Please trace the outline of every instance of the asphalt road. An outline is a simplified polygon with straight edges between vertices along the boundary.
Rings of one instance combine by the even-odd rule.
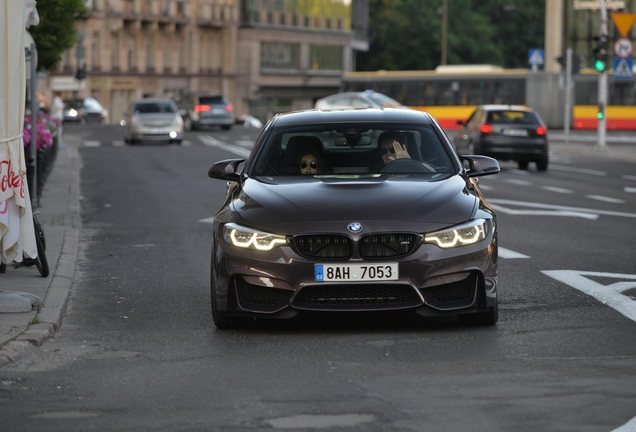
[[[237,127],[228,132],[216,129],[187,133],[183,145],[149,144],[127,146],[117,126],[70,126],[64,133],[80,142],[82,209],[81,249],[77,277],[61,330],[31,356],[0,370],[0,430],[21,431],[151,430],[160,431],[230,430],[497,431],[636,431],[636,413],[636,230],[636,171],[634,163],[572,159],[563,155],[552,155],[548,172],[518,171],[515,164],[503,162],[501,174],[481,179],[482,189],[498,211],[500,246],[500,322],[494,327],[466,327],[453,320],[386,314],[306,317],[291,321],[257,322],[245,330],[219,331],[212,325],[208,277],[212,234],[208,222],[225,198],[225,182],[206,177],[213,162],[246,154],[259,131]]]

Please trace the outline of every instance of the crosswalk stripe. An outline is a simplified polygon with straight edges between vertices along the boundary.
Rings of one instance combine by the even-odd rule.
[[[101,146],[101,142],[99,141],[84,141],[83,146],[86,147],[99,147]]]
[[[541,186],[541,189],[548,191],[559,193],[570,194],[575,193],[571,190],[567,189],[558,187],[548,186]]]
[[[528,256],[520,253],[501,247],[498,248],[498,253],[499,257],[506,259],[520,259],[531,258]]]
[[[609,203],[611,203],[622,204],[626,202],[624,200],[607,197],[603,196],[595,195],[587,195],[586,198]]]
[[[124,141],[123,141],[117,140],[119,141],[113,141],[112,144],[113,147],[124,147],[125,145]]]

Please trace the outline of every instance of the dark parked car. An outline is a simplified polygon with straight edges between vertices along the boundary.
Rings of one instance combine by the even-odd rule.
[[[303,311],[326,312],[340,311],[355,312],[398,310],[428,316],[456,315],[462,323],[493,324],[498,321],[497,282],[498,256],[496,216],[483,197],[475,177],[499,173],[498,161],[484,156],[466,156],[460,160],[438,123],[427,113],[411,110],[360,109],[331,111],[311,110],[277,115],[267,124],[247,159],[230,159],[215,163],[209,170],[209,177],[229,181],[227,199],[214,218],[211,275],[212,315],[217,328],[239,326],[246,317],[290,318]],[[387,130],[396,135],[409,156],[384,163],[395,150],[378,147],[378,137]],[[322,162],[311,166],[319,173],[301,175],[299,169],[307,167],[309,160]]]
[[[212,126],[219,126],[225,130],[229,130],[236,121],[236,118],[233,105],[227,98],[221,95],[212,95],[178,94],[172,98],[177,105],[183,119],[186,130],[195,129]]]
[[[463,126],[454,139],[454,143],[457,153],[482,154],[501,160],[512,160],[517,162],[520,169],[527,169],[529,162],[535,162],[538,171],[547,171],[549,150],[546,126],[536,111],[525,106],[503,105],[484,105],[478,107],[466,122],[457,122]]]
[[[88,98],[69,99],[64,101],[63,122],[96,123],[109,124],[109,117],[108,112],[94,97],[86,97]]]

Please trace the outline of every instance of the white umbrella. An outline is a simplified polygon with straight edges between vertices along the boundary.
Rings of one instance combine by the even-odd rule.
[[[26,86],[24,40],[26,16],[26,2],[13,0],[0,0],[0,258],[1,262],[22,261],[23,253],[32,258],[37,257],[31,205],[26,179],[26,167],[22,134],[23,132]]]

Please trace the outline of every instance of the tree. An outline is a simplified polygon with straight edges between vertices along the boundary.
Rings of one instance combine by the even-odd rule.
[[[84,0],[38,0],[37,4],[37,8],[40,19],[39,25],[30,27],[29,30],[35,42],[38,54],[38,70],[50,70],[55,69],[61,60],[62,53],[75,45],[77,41],[77,31],[75,27],[75,19],[79,16],[83,16],[86,12],[85,4]]]
[[[507,67],[527,67],[527,49],[543,46],[545,0],[528,1],[521,0],[448,0],[447,64],[492,64]],[[368,52],[358,54],[357,62],[358,70],[433,70],[441,61],[442,0],[370,0],[370,15],[369,19],[370,47]]]

